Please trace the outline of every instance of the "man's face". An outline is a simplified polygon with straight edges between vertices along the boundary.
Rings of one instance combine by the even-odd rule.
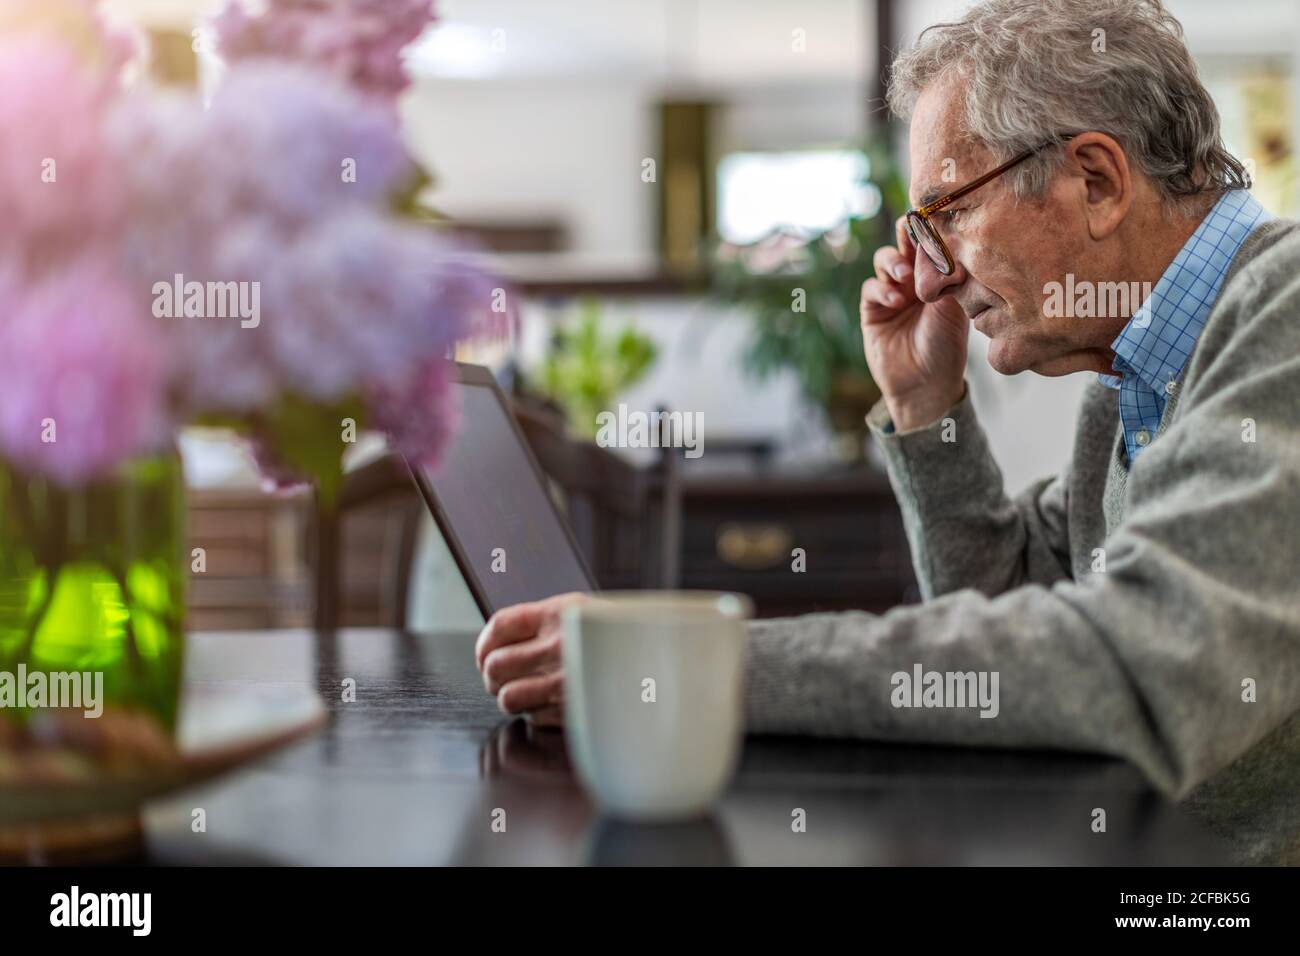
[[[1110,371],[1109,345],[1126,322],[1123,318],[1047,317],[1045,307],[1047,283],[1064,283],[1069,272],[1079,281],[1109,281],[1107,258],[1114,253],[1091,240],[1085,216],[1083,187],[1075,180],[1057,174],[1042,196],[1017,202],[1004,175],[931,217],[957,264],[952,276],[943,276],[919,249],[914,264],[918,294],[926,302],[951,294],[980,331],[990,338],[988,362],[1003,375],[1029,370],[1052,376],[1087,369]],[[961,135],[958,123],[962,100],[959,80],[940,80],[928,87],[917,102],[910,129],[911,182],[910,201],[918,208],[972,181],[999,164],[997,158]]]

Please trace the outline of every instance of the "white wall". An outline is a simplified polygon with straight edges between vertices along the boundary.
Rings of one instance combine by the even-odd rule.
[[[435,173],[434,203],[447,214],[469,219],[557,218],[566,223],[571,244],[564,268],[587,275],[643,273],[655,270],[657,185],[641,181],[642,159],[657,157],[657,103],[666,93],[659,85],[631,78],[464,81],[426,78],[418,82],[402,101],[402,115],[409,147]],[[802,146],[854,144],[862,140],[865,124],[858,87],[840,82],[755,88],[729,94],[718,114],[714,147],[719,154],[743,149],[782,149]]]
[[[445,213],[468,218],[558,218],[567,222],[574,252],[610,268],[630,264],[651,266],[656,195],[640,180],[641,158],[653,155],[656,134],[650,94],[637,82],[507,81],[488,83],[442,80],[421,82],[404,98],[402,113],[411,150],[431,168],[436,178],[435,202]]]

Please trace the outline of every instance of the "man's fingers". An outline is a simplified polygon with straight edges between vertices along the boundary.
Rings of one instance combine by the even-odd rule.
[[[490,652],[483,661],[482,671],[485,686],[489,694],[495,695],[505,683],[558,665],[560,661],[560,640],[558,632],[526,641],[498,648]]]
[[[562,722],[563,676],[559,668],[561,657],[559,619],[562,608],[588,599],[586,594],[573,592],[504,609],[491,616],[476,642],[475,658],[489,692],[496,696],[500,709],[507,714],[529,713],[541,726],[559,726]]]
[[[876,275],[863,283],[860,304],[862,322],[889,319],[916,298],[914,272],[916,250],[908,232],[906,216],[896,220],[897,247],[882,246],[873,254],[873,265]]]
[[[531,602],[511,606],[498,611],[489,618],[479,635],[475,647],[476,664],[481,670],[487,656],[494,650],[503,646],[535,636],[546,613],[543,602]]]
[[[476,665],[481,669],[488,654],[497,648],[535,637],[545,622],[554,616],[566,605],[584,597],[579,592],[572,592],[537,601],[515,605],[495,612],[485,625],[476,642],[475,649]]]
[[[896,220],[896,242],[899,253],[909,262],[915,262],[916,247],[912,240],[910,230],[908,226],[908,218],[905,214]]]
[[[505,713],[512,715],[543,710],[547,708],[559,706],[562,701],[563,675],[559,670],[552,673],[527,677],[512,681],[504,685],[497,695],[498,706]]]
[[[894,247],[882,246],[875,253],[873,257],[873,264],[878,278],[888,281],[902,282],[910,278],[912,271],[911,263]]]
[[[872,277],[863,283],[861,295],[861,317],[864,322],[893,317],[907,302],[907,298],[897,285]]]

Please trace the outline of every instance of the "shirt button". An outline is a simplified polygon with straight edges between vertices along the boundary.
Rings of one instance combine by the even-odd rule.
[[[1172,380],[1167,382],[1164,388],[1166,394],[1171,395],[1176,391],[1178,383]]]
[[[1145,446],[1149,444],[1150,440],[1150,433],[1145,429],[1141,429],[1135,435],[1135,441],[1140,446]]]

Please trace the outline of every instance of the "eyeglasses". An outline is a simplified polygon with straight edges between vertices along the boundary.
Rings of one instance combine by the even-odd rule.
[[[953,192],[907,213],[907,225],[909,234],[913,242],[926,253],[927,257],[942,275],[951,275],[955,270],[955,261],[951,253],[931,221],[930,217],[956,201],[997,178],[1009,170],[1047,148],[1066,140],[1070,136],[1063,135],[1048,141],[1012,159]]]

